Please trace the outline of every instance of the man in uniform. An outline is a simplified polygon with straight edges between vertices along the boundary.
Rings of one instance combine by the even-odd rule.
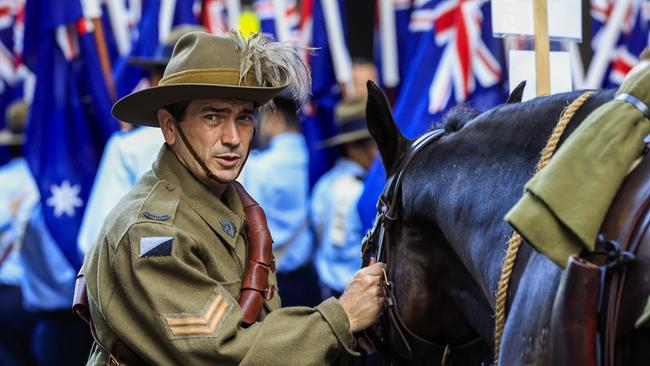
[[[308,71],[295,50],[282,44],[268,42],[261,34],[254,34],[246,41],[237,32],[223,38],[193,31],[179,39],[159,86],[134,93],[117,102],[112,111],[119,120],[161,127],[166,142],[152,168],[108,216],[100,237],[87,256],[84,265],[89,305],[96,337],[88,364],[106,364],[111,354],[131,364],[180,365],[321,365],[334,362],[347,355],[356,355],[353,333],[370,326],[383,310],[383,295],[379,280],[384,264],[377,263],[359,271],[340,299],[330,298],[314,308],[301,307],[280,309],[279,295],[271,296],[275,276],[272,271],[263,277],[270,283],[262,309],[249,327],[241,325],[244,312],[237,302],[244,277],[248,280],[247,247],[252,240],[243,236],[250,222],[244,222],[244,210],[234,183],[248,155],[255,130],[253,109],[269,107],[266,103],[281,92],[289,90],[294,98],[303,99],[309,90]]]

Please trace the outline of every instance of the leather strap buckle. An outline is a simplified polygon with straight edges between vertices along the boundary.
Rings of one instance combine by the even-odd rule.
[[[123,364],[115,358],[113,354],[112,353],[108,353],[108,365],[111,366],[122,366]]]
[[[274,297],[276,286],[272,284],[273,285],[269,285],[264,292],[264,296],[266,301],[268,301],[272,299]]]

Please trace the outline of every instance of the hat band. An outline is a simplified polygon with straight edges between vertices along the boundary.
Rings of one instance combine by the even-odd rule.
[[[361,118],[357,119],[354,119],[345,121],[345,122],[340,124],[339,127],[339,133],[346,133],[363,130],[367,130],[367,123],[365,118]]]
[[[191,84],[212,84],[238,86],[249,86],[258,87],[260,86],[252,72],[248,73],[246,78],[240,83],[240,71],[237,69],[194,69],[180,72],[169,75],[161,79],[158,85]]]

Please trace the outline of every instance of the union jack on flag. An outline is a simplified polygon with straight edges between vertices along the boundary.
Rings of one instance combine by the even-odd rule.
[[[254,11],[260,20],[262,31],[273,35],[276,40],[280,40],[281,31],[278,27],[283,27],[288,33],[289,41],[295,44],[302,44],[301,31],[301,18],[296,0],[255,0],[253,4]],[[284,10],[281,18],[276,9],[279,4]],[[280,24],[280,19],[284,20],[285,24]]]
[[[616,48],[612,51],[610,67],[608,68],[608,72],[603,79],[604,83],[603,87],[616,87],[621,84],[626,75],[639,61],[638,57],[642,50],[650,44],[649,40],[650,20],[650,0],[632,0],[625,12],[625,17],[620,32]],[[591,7],[590,11],[593,21],[593,33],[592,48],[596,51],[600,46],[602,37],[605,29],[605,25],[613,11],[616,1],[614,0],[591,0]]]
[[[224,0],[207,0],[203,2],[203,9],[202,13],[203,17],[202,21],[209,33],[215,34],[219,35],[229,31],[229,27],[227,16],[227,8]],[[235,25],[230,25],[234,27]]]
[[[477,82],[484,87],[494,86],[501,81],[502,73],[501,66],[483,40],[482,33],[483,13],[481,8],[488,0],[462,0],[424,1],[418,0],[416,4],[416,8],[413,12],[410,29],[422,32],[432,30],[436,45],[444,49],[439,63],[429,90],[429,112],[433,114],[442,110],[447,106],[450,100],[452,85],[456,103],[464,102],[471,93],[475,91]]]

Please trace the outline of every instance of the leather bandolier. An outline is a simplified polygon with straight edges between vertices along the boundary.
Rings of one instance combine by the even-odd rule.
[[[247,262],[245,275],[240,292],[238,302],[242,310],[242,326],[246,327],[256,322],[265,301],[273,298],[276,289],[273,285],[269,286],[268,281],[270,271],[275,272],[275,262],[272,250],[272,239],[264,211],[254,199],[248,194],[240,183],[232,182],[242,204],[245,214],[245,231],[247,246]],[[111,349],[107,347],[99,341],[96,335],[89,308],[86,283],[82,267],[77,277],[74,294],[72,310],[89,324],[92,336],[99,349],[108,356],[108,366],[141,366],[148,364],[126,345],[118,339]]]
[[[554,301],[551,326],[551,363],[569,365],[616,365],[616,341],[622,335],[628,334],[633,330],[635,320],[640,314],[643,304],[639,305],[650,293],[650,282],[642,274],[650,271],[648,264],[635,261],[635,257],[641,250],[645,256],[650,249],[650,159],[647,153],[634,170],[627,176],[610,207],[602,226],[595,253],[582,253],[581,258],[571,257]]]

